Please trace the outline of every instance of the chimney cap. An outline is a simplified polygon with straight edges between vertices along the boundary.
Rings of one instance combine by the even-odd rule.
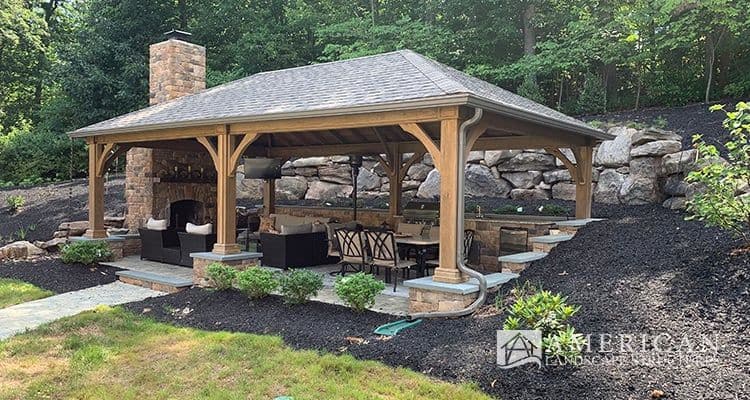
[[[191,33],[184,31],[176,30],[174,29],[164,33],[164,36],[165,34],[167,40],[175,39],[187,42],[190,42],[190,38],[192,35]]]

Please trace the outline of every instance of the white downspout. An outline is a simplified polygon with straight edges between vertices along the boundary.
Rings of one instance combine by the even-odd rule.
[[[455,317],[469,315],[478,309],[486,301],[487,287],[487,283],[484,275],[468,267],[464,261],[465,257],[463,244],[464,230],[464,216],[465,212],[464,197],[466,152],[465,153],[466,141],[466,134],[469,128],[477,124],[482,117],[484,111],[480,108],[474,108],[475,112],[472,118],[463,122],[459,128],[458,146],[457,189],[458,196],[457,205],[456,238],[460,238],[460,245],[456,246],[457,248],[456,260],[458,269],[463,273],[475,279],[479,282],[479,292],[478,297],[472,304],[465,308],[460,310],[441,312],[432,312],[409,314],[410,319],[429,318]]]

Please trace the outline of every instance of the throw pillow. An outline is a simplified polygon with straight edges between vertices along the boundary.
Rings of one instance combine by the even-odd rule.
[[[166,230],[168,226],[166,218],[165,220],[156,220],[152,218],[149,218],[146,224],[146,228],[152,230],[156,230],[161,231]]]
[[[197,225],[190,223],[186,223],[186,231],[187,233],[204,235],[208,235],[212,233],[213,229],[213,225],[210,223],[202,225]]]
[[[275,227],[274,225],[275,221],[275,217],[262,216],[261,215],[260,220],[259,232],[271,232],[271,233],[275,231]]]

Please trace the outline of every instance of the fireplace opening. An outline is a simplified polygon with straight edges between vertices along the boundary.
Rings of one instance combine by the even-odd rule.
[[[170,224],[169,226],[179,231],[184,231],[188,222],[199,225],[204,223],[204,212],[205,208],[203,202],[192,200],[180,200],[169,205]]]

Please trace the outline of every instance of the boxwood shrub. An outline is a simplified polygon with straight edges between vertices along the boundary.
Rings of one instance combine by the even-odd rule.
[[[376,297],[379,293],[385,289],[385,284],[371,275],[360,272],[351,275],[338,277],[334,285],[335,292],[346,304],[356,311],[360,312],[373,305]]]
[[[61,259],[65,264],[78,263],[86,265],[92,265],[99,262],[105,261],[109,261],[113,259],[113,254],[108,245],[105,241],[90,240],[92,241],[79,241],[71,243],[62,247],[61,252]]]
[[[236,279],[236,285],[239,290],[253,300],[265,297],[275,290],[279,286],[279,282],[274,272],[260,267],[251,267],[238,273]]]
[[[312,297],[316,295],[323,287],[323,277],[319,274],[312,271],[301,269],[296,269],[284,275],[280,279],[280,291],[284,298],[285,303],[290,304],[301,304],[306,302]]]

